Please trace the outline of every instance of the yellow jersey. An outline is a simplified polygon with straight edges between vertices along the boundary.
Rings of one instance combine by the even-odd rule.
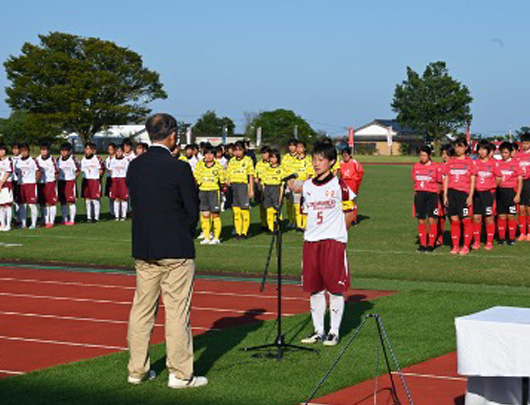
[[[272,167],[269,163],[263,173],[263,177],[261,178],[263,185],[268,186],[276,185],[280,185],[283,179],[288,175],[286,170],[283,165],[277,165],[276,167]]]
[[[289,164],[286,168],[289,170],[289,174],[295,173],[298,175],[296,179],[297,180],[305,181],[309,178],[314,176],[314,171],[312,163],[312,158],[308,154],[303,158],[296,158],[291,160]]]
[[[262,180],[262,177],[264,172],[267,168],[268,165],[269,167],[269,163],[270,162],[261,160],[257,162],[255,168],[255,177],[260,180]]]
[[[183,161],[187,163],[188,163],[188,159],[185,155],[179,154],[178,159],[179,160]]]
[[[245,184],[249,182],[249,176],[255,176],[254,167],[252,159],[247,156],[245,156],[240,159],[236,157],[231,158],[228,164],[226,176],[228,181],[231,183],[243,183]]]
[[[213,191],[220,190],[220,186],[225,182],[225,174],[221,164],[217,161],[213,161],[208,164],[202,159],[197,163],[194,173],[194,176],[199,187],[199,191]]]
[[[286,168],[290,166],[291,161],[297,159],[297,155],[296,153],[293,155],[289,153],[286,153],[282,156],[281,165]]]

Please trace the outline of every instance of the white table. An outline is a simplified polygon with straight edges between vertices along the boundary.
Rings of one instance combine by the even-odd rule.
[[[494,307],[487,310],[455,319],[457,335],[458,361],[458,373],[468,376],[468,387],[466,395],[466,405],[476,405],[499,404],[505,405],[518,404],[528,404],[529,391],[528,384],[528,378],[530,374],[530,308]]]

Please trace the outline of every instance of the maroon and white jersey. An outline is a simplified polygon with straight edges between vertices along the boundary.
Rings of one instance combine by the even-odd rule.
[[[353,201],[356,197],[355,193],[348,187],[344,181],[330,174],[325,180],[319,181],[314,178],[305,181],[303,185],[301,210],[305,214],[307,214],[307,223],[304,235],[304,240],[310,242],[330,239],[345,243],[348,241],[348,237],[345,219],[345,212],[353,210]]]
[[[114,178],[125,178],[127,173],[127,171],[130,161],[126,158],[125,157],[119,158],[115,157],[117,158],[112,159],[109,166],[108,170],[111,171],[111,177]]]
[[[8,183],[12,182],[13,172],[13,164],[10,158],[8,157],[3,158],[5,159],[0,160],[0,181],[4,178],[7,173],[9,175],[8,176],[4,184],[8,184]]]
[[[55,182],[56,180],[57,169],[55,160],[52,156],[48,156],[45,160],[42,156],[37,156],[36,161],[41,171],[41,177],[38,183],[44,183]]]
[[[137,157],[134,151],[132,151],[128,153],[124,153],[124,155],[125,159],[126,159],[130,162],[136,158]]]
[[[28,156],[26,159],[22,158],[18,159],[15,163],[15,171],[19,184],[36,184],[36,175],[39,170],[39,167],[36,161],[32,157]]]
[[[115,159],[115,156],[107,156],[105,159],[105,168],[107,172],[106,175],[108,177],[110,177],[110,173],[109,170],[111,170],[110,167],[111,162]]]
[[[59,180],[66,181],[71,181],[76,179],[76,174],[79,170],[79,166],[77,161],[74,155],[70,155],[65,159],[62,157],[56,160],[56,164],[59,175]]]
[[[90,180],[100,180],[100,170],[104,170],[104,163],[100,157],[94,154],[91,158],[83,157],[81,161],[81,170],[83,174],[85,179]]]
[[[18,177],[15,168],[16,162],[22,157],[19,155],[15,156],[12,156],[11,158],[12,162],[12,166],[13,170],[12,180],[14,183],[18,183]]]

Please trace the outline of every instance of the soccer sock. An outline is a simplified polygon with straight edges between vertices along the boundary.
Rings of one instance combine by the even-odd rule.
[[[458,248],[460,244],[461,229],[460,222],[461,221],[452,221],[451,224],[451,234],[452,244],[453,248]]]
[[[122,219],[126,219],[128,210],[128,202],[129,201],[125,200],[121,202],[121,215]]]
[[[120,210],[116,208],[116,203],[115,199],[111,198],[109,198],[109,208],[110,216],[118,218],[119,214],[118,217],[115,212]]]
[[[49,207],[49,216],[50,224],[54,224],[55,222],[56,215],[57,211],[57,207],[56,206],[53,206]]]
[[[304,229],[306,228],[307,220],[307,215],[305,214],[301,214],[301,219],[302,227],[300,228]]]
[[[324,335],[324,318],[326,310],[326,300],[324,291],[321,291],[311,295],[310,300],[310,305],[311,315],[314,327],[314,331],[321,335]]]
[[[99,221],[100,217],[100,200],[93,200],[94,212],[94,219],[97,221]]]
[[[38,214],[37,204],[30,204],[29,207],[30,207],[31,217],[31,225],[32,227],[36,227],[37,220]]]
[[[525,215],[519,215],[518,219],[519,223],[519,226],[520,234],[524,236],[525,235],[527,234],[527,216]]]
[[[341,323],[344,311],[345,303],[344,298],[342,294],[329,294],[330,304],[330,333],[338,336]]]
[[[464,231],[464,244],[463,242],[464,247],[465,247],[469,248],[472,240],[473,234],[473,225],[471,219],[472,218],[465,218],[462,220]]]
[[[27,208],[26,204],[20,204],[19,207],[19,217],[21,225],[24,229],[26,227],[27,215]]]
[[[271,232],[274,231],[274,223],[275,219],[276,211],[273,207],[269,207],[268,209],[267,207],[267,218],[268,228]]]
[[[443,243],[443,236],[445,229],[445,221],[446,223],[445,217],[440,217],[438,221],[438,237],[440,241],[440,243]]]
[[[112,207],[113,205],[113,214],[110,215],[112,215],[116,218],[114,219],[119,219],[120,215],[120,201],[114,199],[113,202]]]
[[[486,230],[487,240],[487,244],[492,244],[493,242],[494,237],[495,233],[495,224],[493,223],[486,223]]]
[[[48,207],[44,206],[41,206],[41,217],[44,224],[48,224]]]
[[[242,233],[243,235],[247,235],[250,225],[250,210],[248,209],[243,209],[241,210],[242,220]]]
[[[69,205],[69,213],[70,211],[69,220],[71,222],[75,222],[76,212],[76,205],[77,204],[73,203]]]
[[[233,213],[234,219],[233,219],[235,230],[237,235],[241,235],[242,227],[241,207],[233,207]]]
[[[62,219],[63,223],[69,222],[68,213],[68,205],[61,205]]]
[[[218,215],[217,217],[213,217],[213,228],[214,238],[218,240],[220,240],[220,237],[222,229],[222,224],[221,219]]]
[[[480,244],[481,240],[482,224],[481,222],[473,222],[473,235],[474,241],[476,244]]]
[[[437,239],[437,224],[430,224],[429,233],[429,246],[433,248]]]
[[[302,228],[302,214],[300,211],[300,204],[293,204],[293,208],[296,224],[297,228]]]
[[[421,247],[422,246],[426,246],[427,242],[426,240],[427,236],[426,231],[426,227],[425,223],[419,223],[418,226],[418,233]]]
[[[498,230],[498,236],[500,240],[505,240],[506,234],[506,224],[507,220],[504,218],[498,218],[497,222]]]
[[[0,206],[0,226],[1,228],[5,228],[6,226],[6,217],[5,213],[6,211],[6,207],[4,206]]]
[[[357,218],[358,208],[356,203],[353,209],[353,222],[356,223],[357,223]]]
[[[12,220],[13,211],[11,206],[7,206],[5,207],[6,223],[6,227],[10,229]]]
[[[86,210],[87,220],[89,220],[90,221],[92,217],[92,200],[88,199],[85,200],[86,206]]]
[[[210,217],[201,216],[201,227],[204,234],[205,240],[210,240],[211,236],[211,226]]]
[[[510,240],[514,240],[516,236],[517,225],[517,221],[515,218],[511,219],[511,217],[508,221],[508,230],[509,238]]]

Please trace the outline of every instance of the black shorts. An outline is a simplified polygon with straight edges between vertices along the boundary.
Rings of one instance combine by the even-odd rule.
[[[448,207],[447,211],[449,216],[457,216],[460,218],[465,218],[469,217],[472,213],[471,207],[468,207],[467,204],[468,193],[466,192],[453,189],[448,189]]]
[[[249,209],[250,205],[249,192],[247,183],[231,183],[232,199],[232,207],[238,207],[242,209]]]
[[[526,179],[524,180],[523,181],[523,186],[522,190],[521,197],[520,205],[526,206],[530,206],[530,179]]]
[[[488,216],[492,216],[496,215],[496,195],[495,191],[475,191],[473,198],[473,213],[477,215]]]
[[[514,189],[510,188],[499,188],[497,191],[497,213],[500,214],[517,215],[517,205],[514,200],[516,193]]]
[[[414,198],[414,203],[416,218],[420,219],[431,218],[435,218],[439,216],[438,209],[438,201],[439,197],[437,193],[421,191],[415,193]]]

